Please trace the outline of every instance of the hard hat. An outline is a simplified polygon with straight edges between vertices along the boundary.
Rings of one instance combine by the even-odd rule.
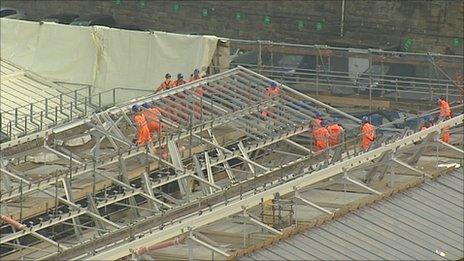
[[[132,108],[133,113],[134,112],[138,112],[140,110],[140,106],[138,105],[133,105]]]
[[[339,123],[340,119],[338,117],[334,117],[332,121],[334,123]]]
[[[177,76],[178,79],[183,78],[183,76],[180,72]]]
[[[199,70],[197,69],[195,69],[193,73],[196,75],[199,74]]]
[[[433,122],[433,116],[429,115],[425,117],[425,120],[429,122]]]
[[[151,107],[149,103],[147,102],[146,102],[142,104],[142,108],[143,107],[147,109]]]
[[[277,83],[273,81],[271,83],[271,87],[277,87]]]
[[[369,120],[368,116],[363,116],[362,118],[362,122],[365,122],[363,123],[368,122],[369,122]]]
[[[318,111],[318,112],[315,113],[316,117],[321,117],[324,115],[322,113]]]
[[[171,78],[171,75],[168,73],[166,73],[165,78]]]

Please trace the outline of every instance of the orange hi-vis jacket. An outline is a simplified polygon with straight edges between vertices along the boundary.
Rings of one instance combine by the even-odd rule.
[[[143,114],[147,122],[147,125],[150,133],[150,137],[152,137],[154,132],[160,132],[162,128],[159,117],[161,116],[161,111],[160,109],[155,107],[156,108],[151,108],[144,111],[143,110]]]
[[[318,118],[314,118],[313,123],[314,126],[316,127],[320,127],[322,124],[322,119]]]
[[[269,96],[273,97],[277,96],[281,94],[281,89],[277,87],[273,88],[274,87],[269,87],[267,88],[266,89],[266,94]]]
[[[369,149],[372,143],[375,139],[375,126],[369,123],[365,123],[361,126],[362,138],[362,148],[366,151]]]
[[[173,82],[173,86],[171,87],[177,87],[186,83],[184,80],[177,80]]]
[[[439,103],[440,111],[439,116],[444,118],[451,117],[451,110],[448,102],[444,100],[440,100]]]
[[[313,131],[313,135],[315,144],[315,151],[318,151],[326,149],[328,145],[328,141],[330,137],[329,131],[326,128],[322,127],[318,127]]]
[[[202,77],[198,75],[196,76],[194,75],[190,77],[188,81],[191,82],[197,80],[202,79]]]
[[[327,127],[327,129],[330,135],[329,142],[329,146],[333,146],[339,144],[341,141],[341,136],[344,130],[339,124],[331,124],[331,125]]]
[[[162,82],[159,88],[159,89],[163,91],[164,90],[169,89],[173,87],[174,81],[170,79],[166,79],[166,80]]]
[[[134,123],[136,124],[137,128],[137,143],[139,146],[143,146],[147,143],[151,143],[151,138],[150,133],[145,116],[141,113],[137,113],[134,117]]]
[[[449,143],[450,136],[450,132],[448,127],[442,129],[442,133],[441,140],[444,142]]]
[[[266,95],[271,97],[275,97],[280,95],[281,93],[281,89],[277,87],[273,88],[274,87],[269,87],[267,88],[266,89]],[[265,110],[261,112],[262,116],[266,116],[265,117],[269,115],[271,111],[269,110]]]

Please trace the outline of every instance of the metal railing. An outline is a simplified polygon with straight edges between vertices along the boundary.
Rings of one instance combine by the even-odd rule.
[[[452,101],[462,99],[464,92],[462,77],[464,56],[447,55],[432,53],[412,53],[367,49],[363,50],[350,48],[342,48],[317,45],[308,45],[280,43],[265,41],[230,39],[230,49],[237,54],[231,55],[231,67],[239,65],[252,69],[259,73],[284,83],[300,91],[309,91],[317,94],[326,93],[341,95],[367,95],[371,101],[374,97],[381,97],[390,100],[415,100],[432,102],[439,96],[445,96]],[[361,63],[366,69],[357,71],[353,63]],[[376,72],[375,67],[385,69],[384,73]],[[241,58],[239,52],[243,52]]]
[[[129,99],[141,96],[142,94],[151,93],[150,90],[127,88],[115,88],[95,94],[91,95],[91,85],[74,91],[49,98],[24,106],[0,113],[0,131],[9,139],[20,137],[55,126],[62,123],[67,122],[84,117],[96,111],[113,106]]]
[[[462,97],[462,91],[455,87],[451,81],[444,79],[437,79],[414,77],[395,76],[370,74],[353,78],[346,72],[299,69],[293,72],[289,72],[294,68],[287,67],[267,66],[258,67],[256,64],[234,64],[231,66],[240,65],[258,71],[263,75],[290,86],[300,91],[313,92],[317,95],[322,93],[339,94],[370,95],[370,98],[379,97],[398,101],[401,99],[418,100],[430,102],[434,102],[434,99],[441,96],[445,96],[448,100],[455,101]]]

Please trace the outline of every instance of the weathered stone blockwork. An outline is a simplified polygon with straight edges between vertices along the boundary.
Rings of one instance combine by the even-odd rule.
[[[141,7],[142,1],[121,0],[119,5],[117,1],[67,1],[63,0],[47,1],[19,1],[3,0],[1,5],[24,9],[30,17],[38,19],[54,13],[67,12],[78,13],[82,16],[104,13],[113,15],[121,24],[136,24],[146,28],[173,32],[211,34],[232,38],[269,40],[284,42],[314,44],[324,44],[340,46],[372,47],[386,49],[396,49],[404,39],[414,39],[411,51],[425,51],[444,52],[447,46],[453,52],[462,54],[463,22],[464,1],[345,1],[345,18],[343,36],[340,36],[341,27],[342,1],[189,1],[146,1],[146,7]],[[451,44],[454,38],[461,39],[461,44],[457,46]],[[270,24],[264,24],[265,15],[271,16]],[[304,27],[298,29],[296,21],[304,21]],[[323,22],[323,28],[319,32],[316,28],[318,22]],[[236,20],[236,12],[241,12],[243,20]],[[207,9],[207,16],[202,16],[203,7]],[[177,3],[180,8],[176,11],[174,7]]]

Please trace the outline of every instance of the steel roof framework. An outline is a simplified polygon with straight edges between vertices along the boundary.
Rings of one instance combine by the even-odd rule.
[[[134,130],[128,115],[130,106],[113,108],[85,119],[17,141],[2,145],[2,157],[10,163],[1,166],[1,177],[8,185],[2,189],[1,200],[3,209],[16,200],[22,201],[29,196],[47,196],[55,200],[55,213],[46,221],[40,221],[24,230],[1,235],[1,244],[10,244],[32,235],[53,246],[53,251],[34,258],[58,257],[67,258],[85,255],[90,248],[97,259],[104,255],[121,257],[128,254],[128,247],[139,247],[149,242],[155,243],[183,233],[187,230],[239,212],[272,195],[271,191],[284,194],[292,184],[302,187],[369,162],[389,152],[396,152],[398,148],[416,146],[414,143],[435,135],[445,126],[451,127],[462,123],[462,115],[421,133],[412,135],[371,152],[360,154],[354,149],[341,146],[328,160],[326,152],[315,154],[307,148],[308,144],[299,144],[290,139],[306,132],[316,110],[325,111],[326,116],[341,115],[357,124],[358,119],[284,86],[282,95],[276,98],[267,98],[264,91],[270,80],[241,67],[139,100],[138,105],[149,100],[165,108],[161,120],[168,126],[165,137],[154,137],[154,147],[137,148],[132,145]],[[25,172],[31,171],[29,160],[23,155],[45,151],[59,158],[45,165],[65,165],[58,172],[51,171],[37,181]],[[41,234],[62,224],[71,227],[79,244],[58,243],[64,238],[51,239]],[[81,139],[89,134],[91,138],[84,150],[65,145],[73,139]],[[121,208],[131,213],[132,221],[117,223],[112,220]],[[127,240],[135,235],[141,238],[128,244],[117,245],[107,253],[100,246]],[[161,189],[172,183],[178,184],[181,194],[176,196],[165,193]],[[235,129],[230,140],[218,140],[222,129]],[[268,108],[273,116],[264,119],[260,112]],[[195,91],[199,86],[205,90],[206,96],[198,96]],[[347,175],[347,179],[370,190],[364,183],[352,179]],[[197,180],[201,190],[192,189],[192,180]],[[196,116],[195,106],[201,106],[200,114]],[[74,188],[78,183],[86,193]],[[279,164],[269,164],[279,158]],[[398,160],[399,164],[415,168]],[[152,230],[154,222],[160,226]],[[190,148],[181,152],[184,145]],[[108,213],[107,208],[112,208],[113,213]],[[91,179],[91,185],[84,182]],[[459,153],[463,152],[453,147]]]

